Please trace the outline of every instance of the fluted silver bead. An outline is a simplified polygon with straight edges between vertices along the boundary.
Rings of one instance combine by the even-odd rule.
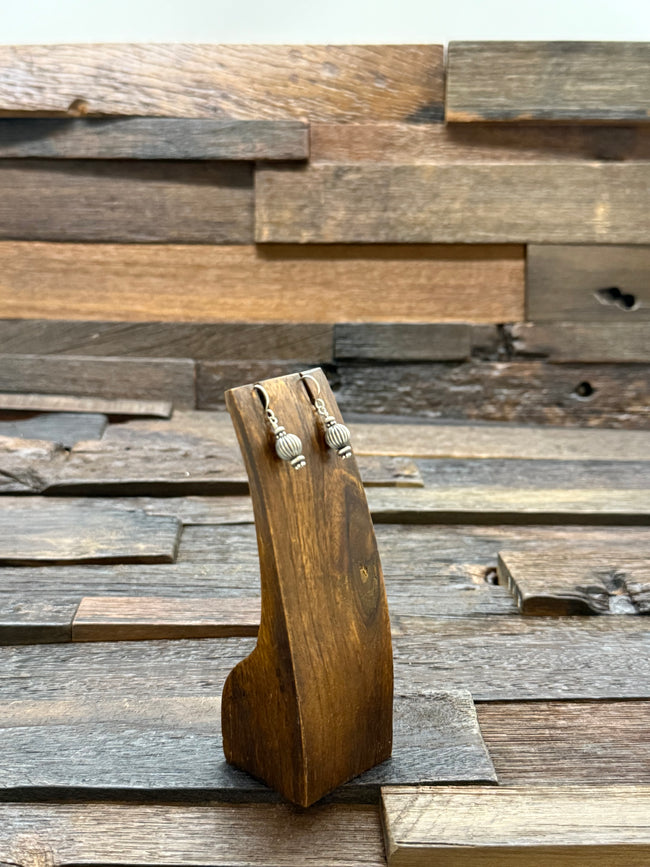
[[[337,451],[338,455],[344,459],[350,457],[352,450],[350,444],[350,431],[344,424],[336,422],[333,416],[329,416],[325,421],[325,428],[324,435],[326,443],[329,447]]]
[[[302,451],[302,443],[300,438],[294,434],[288,434],[284,427],[280,426],[274,433],[276,438],[275,449],[278,456],[284,461],[290,462],[291,466],[295,469],[299,469],[306,466],[306,461]]]

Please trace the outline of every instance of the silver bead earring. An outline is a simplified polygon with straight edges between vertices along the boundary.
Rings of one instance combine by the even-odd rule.
[[[302,451],[302,443],[300,438],[294,434],[287,433],[285,428],[279,424],[278,420],[270,406],[270,399],[264,387],[257,383],[253,387],[262,397],[264,404],[264,412],[275,439],[275,451],[279,458],[290,463],[293,468],[297,470],[306,466],[306,461]]]
[[[349,458],[352,454],[352,449],[350,445],[350,431],[347,426],[337,421],[329,412],[324,401],[321,396],[312,397],[313,405],[317,413],[323,419],[324,429],[324,438],[328,447],[336,451],[339,456],[344,459]],[[299,374],[302,380],[310,379],[314,382],[320,395],[320,386],[317,380],[309,374]]]

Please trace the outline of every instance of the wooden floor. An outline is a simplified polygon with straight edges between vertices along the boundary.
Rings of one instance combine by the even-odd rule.
[[[584,810],[581,836],[556,818],[557,836],[529,835],[521,845],[590,844],[573,864],[647,864],[650,751],[650,612],[650,433],[642,431],[388,422],[360,418],[352,424],[353,442],[374,518],[389,598],[395,665],[395,746],[393,760],[349,783],[308,811],[292,807],[255,780],[225,765],[220,742],[220,696],[226,674],[254,647],[259,611],[257,550],[246,479],[229,418],[221,412],[175,411],[171,416],[134,401],[125,414],[5,411],[0,420],[0,848],[0,862],[12,864],[372,865],[391,864],[474,863],[444,859],[455,846],[491,847],[495,841],[474,833],[472,816],[509,815],[499,797],[515,798],[512,810],[542,812],[549,803],[565,817]],[[611,803],[616,834],[602,831],[602,815]],[[434,820],[443,810],[457,825],[440,829]],[[589,815],[601,826],[590,838]],[[539,863],[498,859],[476,863]]]

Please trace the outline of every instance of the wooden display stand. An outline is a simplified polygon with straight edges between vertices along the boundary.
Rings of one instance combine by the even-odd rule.
[[[246,464],[254,510],[260,560],[262,609],[257,646],[228,676],[223,690],[222,717],[224,751],[228,762],[254,775],[297,804],[309,806],[338,785],[387,759],[391,755],[393,674],[390,626],[381,565],[365,494],[354,457],[344,460],[325,444],[322,425],[311,403],[317,392],[315,384],[294,374],[262,382],[280,424],[301,438],[307,467],[297,470],[277,457],[259,393],[250,384],[226,392],[226,401]],[[318,368],[307,372],[318,381],[328,411],[341,418],[324,374]]]

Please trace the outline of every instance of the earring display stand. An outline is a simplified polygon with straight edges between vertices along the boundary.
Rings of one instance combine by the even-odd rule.
[[[224,686],[222,705],[223,744],[227,761],[268,784],[294,803],[307,807],[337,786],[390,757],[392,742],[393,669],[389,618],[382,572],[371,518],[355,458],[343,459],[325,444],[322,424],[311,402],[320,395],[333,417],[341,417],[323,371],[318,368],[306,372],[320,385],[294,374],[262,382],[279,423],[302,440],[306,467],[296,470],[277,456],[261,397],[251,384],[226,392],[226,404],[232,418],[249,477],[259,549],[262,609],[257,645],[251,654],[232,670]]]

